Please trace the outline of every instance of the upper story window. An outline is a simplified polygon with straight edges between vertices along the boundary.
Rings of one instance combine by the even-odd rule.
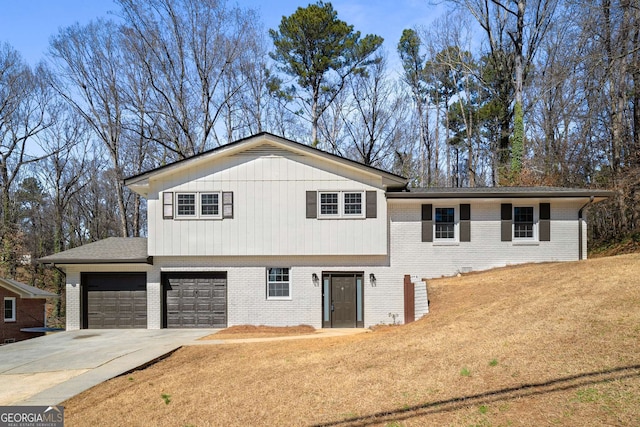
[[[197,218],[208,219],[212,218],[217,219],[222,219],[222,198],[220,192],[204,192],[200,193],[176,193],[176,218]]]
[[[5,322],[16,322],[16,297],[4,297],[4,312],[3,317]]]
[[[513,213],[513,235],[514,239],[534,239],[534,208],[531,206],[515,206]]]
[[[177,193],[176,211],[177,217],[196,217],[196,195],[193,193]]]
[[[279,267],[277,268],[267,268],[267,299],[291,299],[290,278],[290,269]]]
[[[435,239],[447,239],[451,240],[455,239],[455,209],[447,207],[448,208],[441,208],[435,207]]]
[[[320,216],[339,216],[339,192],[333,193],[320,193]]]
[[[344,193],[344,215],[354,215],[358,216],[362,215],[362,202],[363,196],[362,192],[356,192],[352,193]]]
[[[220,200],[220,193],[200,193],[200,215],[204,217],[221,217]]]
[[[318,218],[364,218],[365,209],[364,206],[364,191],[336,191],[332,192],[319,192],[319,198],[318,202],[319,206]]]

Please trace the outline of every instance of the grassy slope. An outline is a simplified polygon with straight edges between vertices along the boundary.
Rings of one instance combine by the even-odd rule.
[[[415,323],[348,338],[182,348],[171,357],[147,369],[109,381],[66,402],[66,425],[308,425],[312,424],[355,425],[640,425],[640,253],[583,262],[520,266],[429,282],[431,314]],[[162,395],[171,395],[167,405]]]

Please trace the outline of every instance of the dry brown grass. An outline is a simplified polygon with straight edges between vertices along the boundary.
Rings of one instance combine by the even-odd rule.
[[[567,425],[640,425],[640,254],[570,263],[519,266],[429,282],[431,314],[415,323],[350,337],[186,347],[147,369],[106,382],[64,403],[67,426],[122,425],[147,426],[350,425],[412,426],[435,425]],[[162,395],[171,397],[167,405]]]
[[[214,334],[201,338],[201,340],[214,340],[256,338],[270,338],[297,335],[306,335],[315,333],[316,329],[308,325],[303,325],[283,327],[277,327],[261,325],[260,326],[250,325],[237,325],[222,330]]]

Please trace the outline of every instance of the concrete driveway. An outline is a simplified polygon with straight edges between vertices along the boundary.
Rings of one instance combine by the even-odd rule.
[[[60,332],[0,347],[0,406],[11,405],[56,405],[69,398],[104,381],[149,363],[197,339],[216,332],[216,329],[159,330],[133,329],[131,330],[87,330]]]

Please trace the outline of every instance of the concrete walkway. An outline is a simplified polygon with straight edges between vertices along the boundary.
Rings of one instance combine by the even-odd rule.
[[[218,339],[198,340],[203,337],[216,333],[218,329],[167,329],[157,330],[134,329],[130,330],[87,330],[60,332],[0,347],[0,396],[0,406],[13,405],[27,406],[34,405],[56,405],[102,382],[151,363],[168,355],[182,346],[193,345],[213,345],[346,336],[371,331],[367,329],[321,329],[312,334],[266,338],[234,339]]]
[[[289,335],[277,337],[253,338],[248,338],[232,339],[234,338],[216,339],[197,340],[184,344],[187,346],[196,346],[207,345],[226,344],[249,343],[290,340],[297,340],[321,338],[338,337],[370,332],[370,329],[358,328],[359,329],[345,328],[343,329],[337,328],[331,329],[323,329],[317,330],[313,333],[300,335]],[[231,335],[226,335],[230,337]]]

